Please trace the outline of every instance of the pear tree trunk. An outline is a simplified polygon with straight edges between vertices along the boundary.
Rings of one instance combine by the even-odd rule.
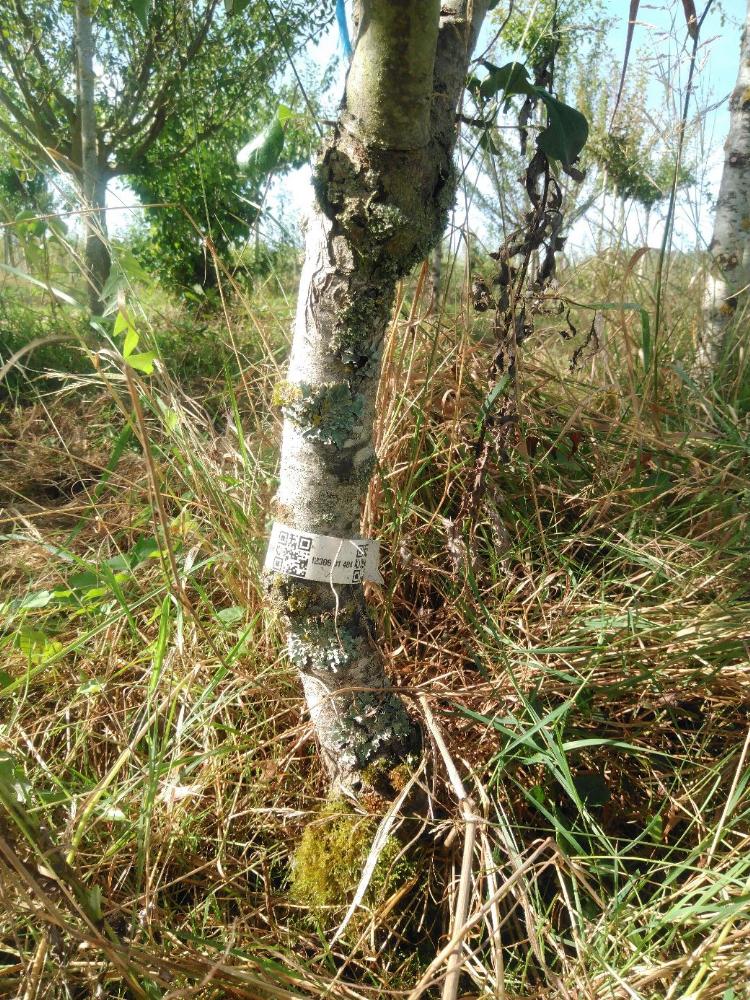
[[[359,538],[363,503],[376,462],[372,432],[384,337],[391,313],[397,282],[430,253],[441,236],[454,195],[455,175],[452,159],[456,138],[456,110],[476,35],[488,5],[486,0],[446,3],[439,0],[361,0],[358,35],[337,125],[324,143],[314,172],[315,199],[306,229],[306,258],[301,278],[288,379],[277,389],[284,415],[280,483],[274,510],[275,520],[293,530],[348,540]],[[334,584],[272,573],[270,593],[286,624],[289,656],[298,669],[331,784],[337,790],[357,794],[371,784],[387,792],[388,771],[420,747],[420,731],[386,676],[379,638],[369,615],[361,584]]]
[[[110,271],[111,262],[107,239],[105,206],[106,198],[106,174],[98,158],[95,100],[94,46],[92,25],[91,0],[75,0],[75,41],[77,72],[77,110],[80,129],[81,167],[80,181],[82,194],[85,237],[85,266],[89,305],[92,312],[98,316],[102,311],[101,293]]]
[[[725,160],[716,208],[713,238],[710,245],[711,265],[705,292],[703,334],[697,358],[698,374],[707,378],[714,372],[722,356],[728,330],[736,314],[750,303],[750,3],[748,6],[740,47],[740,63],[737,82],[729,102],[730,125],[725,147]]]

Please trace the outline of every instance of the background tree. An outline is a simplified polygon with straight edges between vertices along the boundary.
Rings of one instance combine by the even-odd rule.
[[[234,152],[248,137],[248,130],[257,129],[259,122],[277,123],[278,111],[268,92],[246,113],[239,114],[211,139],[195,147],[185,156],[176,155],[183,140],[183,126],[178,122],[170,123],[146,158],[142,171],[128,180],[144,205],[145,228],[136,236],[134,248],[137,257],[162,283],[179,290],[197,284],[204,288],[215,284],[217,277],[213,256],[207,247],[207,239],[220,259],[226,259],[247,242],[251,228],[258,218],[269,178],[262,165],[239,166]],[[309,160],[314,132],[314,122],[310,114],[294,115],[284,105],[283,147],[274,158],[273,169],[277,174]]]
[[[749,3],[741,36],[739,69],[736,85],[729,102],[730,124],[726,142],[724,164],[716,208],[713,236],[709,247],[711,258],[704,299],[704,326],[697,359],[698,374],[705,378],[714,372],[724,350],[727,332],[735,316],[748,303],[747,292],[750,285],[750,7]]]
[[[215,143],[214,149],[231,142],[239,127],[251,132],[256,125],[253,109],[262,103],[270,82],[301,34],[315,34],[330,16],[330,5],[296,1],[273,8],[270,4],[251,5],[230,19],[219,0],[178,0],[171,4],[137,4],[124,0],[101,0],[93,13],[79,0],[74,12],[65,0],[0,0],[0,131],[43,168],[64,171],[84,191],[88,209],[87,269],[93,309],[99,306],[99,297],[109,269],[104,202],[107,183],[120,175],[136,186],[153,178],[155,170],[182,163],[192,150]],[[95,69],[94,116],[84,112],[88,91],[76,87],[79,78],[91,89],[90,69]],[[87,56],[87,19],[90,14],[90,52]],[[84,138],[87,129],[95,128],[95,139]]]

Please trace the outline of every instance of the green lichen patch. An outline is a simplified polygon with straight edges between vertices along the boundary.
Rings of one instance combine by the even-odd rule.
[[[343,363],[352,365],[359,370],[372,368],[379,360],[382,344],[383,333],[389,313],[382,303],[390,304],[390,294],[383,293],[376,296],[370,295],[356,296],[343,312],[337,325],[331,344],[331,348]]]
[[[339,448],[343,447],[352,434],[361,417],[363,408],[363,397],[358,393],[353,393],[347,382],[334,382],[314,387],[302,382],[295,387],[299,394],[296,398],[283,405],[283,413],[297,425],[305,438],[326,445],[332,445]]]
[[[276,407],[288,407],[300,402],[303,397],[300,387],[286,380],[281,380],[274,385],[272,396],[272,404]]]
[[[293,860],[291,884],[291,896],[315,912],[331,907],[342,908],[349,903],[359,883],[378,826],[376,818],[355,814],[349,805],[342,800],[335,800],[326,804],[318,816],[306,827]],[[401,845],[396,837],[392,836],[387,839],[378,859],[365,899],[366,904],[376,907],[414,874],[414,863],[401,856]]]
[[[308,620],[303,631],[289,633],[289,656],[294,665],[300,670],[318,673],[328,671],[336,673],[346,668],[357,656],[358,644],[354,636],[342,625],[341,621],[335,621],[333,616]]]
[[[410,719],[396,692],[384,691],[360,691],[353,693],[346,712],[342,714],[336,731],[331,734],[331,741],[342,754],[351,755],[358,770],[363,771],[383,758],[391,762],[404,758],[405,754],[417,749],[420,739],[419,732]]]

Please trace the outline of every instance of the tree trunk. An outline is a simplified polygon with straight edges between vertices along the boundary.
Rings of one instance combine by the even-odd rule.
[[[729,102],[730,125],[725,147],[725,160],[716,208],[713,238],[709,247],[712,259],[705,292],[703,336],[696,361],[698,374],[705,378],[713,373],[722,356],[728,329],[738,309],[747,305],[750,280],[750,6],[749,2],[740,48],[740,63],[737,83]]]
[[[279,489],[275,502],[275,519],[292,529],[346,540],[358,538],[362,506],[376,461],[373,445],[373,424],[383,342],[398,280],[429,253],[442,234],[456,186],[452,158],[456,137],[455,113],[473,45],[487,2],[441,4],[439,0],[361,0],[358,36],[337,125],[325,143],[315,170],[316,199],[307,224],[305,265],[302,272],[288,379],[278,390],[285,416]],[[285,575],[273,573],[269,589],[286,622],[289,656],[300,672],[308,707],[334,789],[357,794],[379,774],[380,791],[388,791],[388,770],[419,747],[421,734],[385,675],[383,658],[360,584],[337,584],[301,579],[284,564]],[[273,568],[273,544],[266,565]]]
[[[102,312],[101,293],[110,271],[111,262],[107,239],[105,207],[106,199],[106,175],[98,159],[95,102],[95,76],[93,66],[94,51],[91,9],[91,0],[76,0],[75,8],[78,115],[80,125],[81,169],[81,187],[83,199],[83,212],[85,235],[85,267],[90,310],[97,316]]]

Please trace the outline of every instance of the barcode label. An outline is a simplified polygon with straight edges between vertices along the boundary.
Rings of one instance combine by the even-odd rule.
[[[264,569],[298,578],[335,584],[356,584],[369,580],[382,584],[383,580],[379,572],[379,544],[376,540],[364,539],[346,539],[297,531],[279,523],[273,523]]]

